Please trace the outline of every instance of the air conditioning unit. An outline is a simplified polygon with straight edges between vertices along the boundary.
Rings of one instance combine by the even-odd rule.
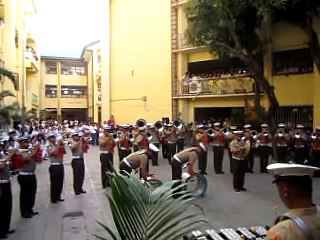
[[[196,80],[192,80],[189,84],[189,93],[192,94],[196,94],[202,92],[202,83],[200,81]]]

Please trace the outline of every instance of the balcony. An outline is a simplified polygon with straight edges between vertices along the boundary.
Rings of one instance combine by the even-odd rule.
[[[235,75],[227,74],[222,74],[218,76],[193,76],[188,79],[183,81],[179,81],[180,87],[177,94],[172,98],[177,99],[195,99],[195,95],[198,98],[219,97],[232,97],[254,95],[255,93],[255,83],[253,79],[250,74],[233,74]]]
[[[174,46],[173,51],[174,52],[194,52],[199,50],[200,49],[204,49],[207,47],[203,46],[194,46],[190,43],[188,41],[186,34],[182,33],[180,34],[175,34],[173,40],[176,40],[177,44],[177,45],[176,49]]]
[[[188,0],[175,0],[171,2],[171,6],[174,6],[172,7],[183,5],[187,3],[188,2],[190,1]]]
[[[39,59],[36,53],[33,49],[34,48],[27,47],[26,51],[25,52],[25,67],[27,71],[28,72],[35,73],[39,71]]]

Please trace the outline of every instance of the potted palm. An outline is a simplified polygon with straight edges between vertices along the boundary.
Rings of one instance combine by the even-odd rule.
[[[114,221],[117,230],[117,234],[108,226],[100,222],[99,223],[108,233],[111,238],[106,238],[99,236],[95,236],[99,239],[104,240],[108,239],[119,240],[163,240],[161,239],[169,240],[182,239],[183,236],[200,227],[207,222],[200,207],[195,204],[192,195],[182,189],[184,189],[183,183],[177,186],[176,181],[171,181],[164,183],[161,187],[154,188],[147,183],[143,183],[135,177],[125,176],[115,172],[112,177],[112,187],[111,192],[107,195],[110,205]]]

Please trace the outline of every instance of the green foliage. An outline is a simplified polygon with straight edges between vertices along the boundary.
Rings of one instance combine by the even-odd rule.
[[[264,40],[261,34],[261,25],[263,17],[265,13],[273,12],[274,10],[283,8],[286,0],[203,0],[198,2],[192,1],[186,8],[190,23],[187,31],[187,35],[190,42],[195,45],[198,46],[204,45],[208,47],[211,53],[215,53],[221,58],[228,58],[239,57],[239,54],[258,54],[262,51]]]
[[[14,85],[15,90],[18,90],[18,80],[16,76],[13,72],[6,69],[2,67],[0,67],[0,75],[8,78]]]
[[[175,181],[167,182],[163,185],[155,189],[143,183],[137,178],[122,175],[116,172],[112,178],[112,185],[111,192],[108,197],[113,217],[118,233],[114,233],[110,227],[100,223],[99,224],[108,232],[112,239],[133,240],[163,240],[161,239],[169,240],[180,239],[185,235],[196,229],[206,221],[203,216],[202,209],[194,204],[191,195],[183,190],[177,197],[176,190],[181,187],[174,187]],[[95,236],[99,239],[107,239],[100,236]]]

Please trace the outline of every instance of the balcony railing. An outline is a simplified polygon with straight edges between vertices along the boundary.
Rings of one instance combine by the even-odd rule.
[[[29,71],[34,72],[38,72],[39,70],[39,59],[36,53],[35,52],[28,49],[25,52],[25,66]]]
[[[175,34],[174,38],[177,42],[177,44],[176,49],[172,49],[178,51],[184,51],[193,50],[205,47],[203,46],[195,46],[188,42],[188,40],[186,34],[182,33],[180,34]]]
[[[175,0],[173,1],[172,1],[171,5],[173,6],[177,6],[186,4],[189,0]]]
[[[193,96],[209,95],[220,96],[231,95],[231,96],[235,95],[240,95],[253,94],[255,91],[255,83],[253,79],[250,75],[246,74],[242,74],[234,75],[227,74],[217,77],[193,77],[183,81],[179,81],[180,85],[179,91],[177,97],[182,96],[182,97]]]

